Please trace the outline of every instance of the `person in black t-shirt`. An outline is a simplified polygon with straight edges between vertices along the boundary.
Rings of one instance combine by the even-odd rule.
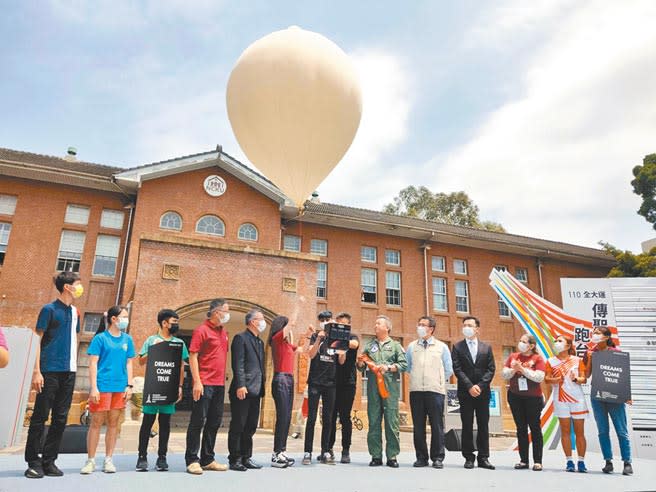
[[[328,347],[324,325],[331,320],[333,314],[329,311],[324,311],[319,314],[320,329],[310,337],[310,346],[308,350],[308,354],[311,360],[308,381],[308,416],[306,424],[303,464],[307,465],[311,463],[311,459],[314,435],[314,431],[320,398],[323,404],[322,415],[321,451],[319,462],[326,464],[334,464],[335,460],[329,452],[329,443],[335,398],[335,379],[337,363],[344,364],[346,356],[345,351],[336,351]]]
[[[349,343],[349,348],[346,355],[344,364],[338,364],[336,367],[336,391],[334,411],[331,421],[331,430],[329,442],[329,453],[334,460],[333,446],[336,440],[336,425],[338,415],[341,424],[342,444],[342,454],[340,462],[345,464],[350,463],[350,450],[352,435],[352,429],[351,412],[353,405],[356,389],[356,361],[359,342],[357,335],[351,335]],[[336,317],[336,322],[342,324],[351,325],[351,314],[344,312],[340,312]]]

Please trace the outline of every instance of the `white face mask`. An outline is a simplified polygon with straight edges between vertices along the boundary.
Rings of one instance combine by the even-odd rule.
[[[604,336],[599,334],[593,334],[591,338],[592,343],[598,344],[604,340]]]
[[[418,325],[417,328],[417,334],[420,338],[424,338],[427,334],[427,329],[426,327],[422,325]]]
[[[526,352],[529,348],[530,347],[528,343],[521,341],[520,341],[517,346],[517,347],[521,353],[522,353]]]
[[[226,313],[222,315],[221,314],[220,321],[223,325],[224,324],[229,322],[230,318],[230,313]]]
[[[472,338],[475,334],[475,329],[469,326],[464,326],[462,330],[463,335],[467,338]]]
[[[265,331],[266,329],[266,321],[264,320],[259,320],[258,325],[258,331],[261,333]]]
[[[559,341],[555,341],[557,342],[554,342],[554,349],[556,353],[560,353],[564,351],[566,346],[564,342]]]

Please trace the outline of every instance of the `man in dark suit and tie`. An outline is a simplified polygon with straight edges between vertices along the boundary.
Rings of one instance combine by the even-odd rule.
[[[259,469],[263,467],[252,460],[253,436],[258,425],[261,399],[264,395],[265,381],[264,358],[264,345],[259,336],[267,328],[263,313],[258,310],[251,310],[246,314],[245,321],[247,328],[244,332],[237,334],[234,338],[231,345],[231,356],[233,376],[229,391],[229,395],[231,406],[231,421],[228,436],[229,460],[231,470],[238,471],[245,471],[249,469]]]
[[[493,352],[491,346],[478,340],[480,328],[480,322],[476,317],[468,316],[463,319],[463,334],[466,338],[456,343],[452,350],[453,371],[458,381],[457,390],[460,407],[460,414],[462,426],[462,453],[466,461],[463,467],[470,469],[474,467],[475,456],[473,445],[473,419],[476,414],[477,431],[478,467],[492,470],[496,468],[489,462],[489,418],[490,384],[495,373],[495,365]]]

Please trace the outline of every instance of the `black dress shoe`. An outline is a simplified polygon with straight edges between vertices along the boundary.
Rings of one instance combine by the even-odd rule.
[[[388,459],[386,464],[388,467],[395,468],[399,468],[399,464],[396,458],[391,458],[393,459]]]
[[[242,464],[243,463],[238,461],[229,464],[229,468],[230,470],[244,472],[248,470],[248,468]]]
[[[427,467],[428,465],[428,461],[424,460],[417,460],[413,463],[413,467],[419,468],[420,467]]]
[[[248,469],[261,469],[263,465],[260,465],[254,461],[250,458],[246,458],[248,459],[243,459],[242,462],[243,466]]]
[[[432,466],[432,467],[437,469],[441,469],[444,467],[443,462],[443,461],[438,459],[438,460],[433,461]]]
[[[39,479],[44,477],[44,472],[42,466],[38,466],[34,465],[36,466],[31,466],[24,472],[24,476],[27,478],[35,479]]]
[[[492,470],[495,470],[495,466],[490,463],[488,459],[482,459],[478,461],[478,467],[481,468]]]
[[[464,468],[469,469],[473,469],[474,467],[474,461],[470,460],[466,460],[464,464]]]
[[[52,477],[60,477],[64,475],[64,473],[53,463],[48,463],[43,465],[43,471],[44,475]]]
[[[372,458],[372,459],[369,464],[370,467],[382,466],[383,464],[382,459],[380,458]]]

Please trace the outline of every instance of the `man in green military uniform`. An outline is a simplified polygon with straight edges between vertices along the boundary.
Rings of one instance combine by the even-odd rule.
[[[364,359],[369,358],[374,364],[368,368],[381,372],[389,395],[386,399],[381,397],[374,373],[370,371],[367,386],[367,409],[369,424],[367,440],[369,452],[372,458],[369,466],[382,466],[382,436],[381,423],[384,417],[385,429],[387,467],[398,468],[397,456],[400,452],[399,425],[400,373],[406,371],[407,365],[405,353],[401,345],[389,337],[392,327],[392,323],[389,317],[381,315],[376,318],[375,327],[376,338],[366,345],[362,354],[358,359],[358,367],[364,371],[367,367]]]

